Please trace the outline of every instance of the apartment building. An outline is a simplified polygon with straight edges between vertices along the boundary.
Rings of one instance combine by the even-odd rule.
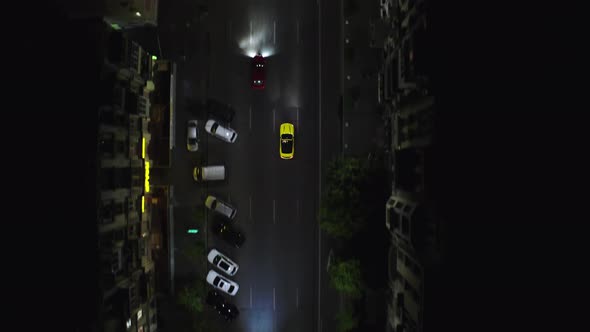
[[[97,112],[99,123],[97,130],[98,135],[97,158],[98,169],[97,180],[98,197],[97,224],[99,236],[100,296],[99,314],[100,330],[109,331],[157,331],[157,311],[153,249],[153,242],[151,237],[152,221],[150,210],[151,195],[149,146],[151,141],[150,125],[150,96],[154,88],[151,78],[155,59],[137,44],[105,24],[103,43],[104,58],[100,94],[100,106]]]

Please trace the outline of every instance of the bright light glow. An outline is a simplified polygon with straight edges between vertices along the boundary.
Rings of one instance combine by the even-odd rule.
[[[146,143],[145,138],[146,137],[142,138],[142,158],[145,159],[145,157]]]
[[[131,319],[128,319],[126,322],[126,326],[128,330],[131,326]]]
[[[187,233],[192,234],[196,234],[200,231],[197,229],[189,229],[187,232]]]
[[[145,193],[149,193],[150,188],[149,173],[150,164],[147,160],[145,163],[145,179],[144,183],[145,189],[144,188]]]
[[[145,211],[145,196],[142,196],[142,213],[146,212]]]
[[[142,310],[140,309],[137,314],[137,318],[138,320],[141,319],[142,315]]]
[[[276,53],[273,45],[265,45],[265,40],[268,40],[272,33],[272,24],[269,31],[271,32],[265,30],[255,31],[252,32],[252,43],[250,43],[250,36],[248,33],[238,40],[238,45],[242,51],[244,55],[253,58],[256,54],[260,53],[263,57],[267,57],[271,56]]]
[[[152,54],[151,59],[155,61],[156,59],[157,61],[157,56],[153,55]]]
[[[136,12],[136,16],[140,17],[141,15],[141,13],[140,12]]]

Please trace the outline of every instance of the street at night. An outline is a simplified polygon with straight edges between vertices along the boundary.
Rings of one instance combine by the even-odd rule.
[[[37,210],[56,217],[39,217],[50,230],[35,232],[50,243],[34,253],[34,277],[47,276],[47,281],[31,283],[41,291],[52,290],[42,307],[60,309],[44,321],[57,320],[55,327],[65,331],[314,332],[534,330],[533,326],[554,326],[534,319],[555,306],[554,289],[577,294],[578,289],[556,277],[557,244],[546,240],[566,215],[552,216],[547,228],[537,222],[547,217],[542,196],[566,192],[548,189],[547,179],[557,173],[539,168],[560,149],[531,140],[533,118],[518,101],[537,73],[533,68],[539,59],[515,67],[532,72],[520,84],[499,61],[507,53],[501,47],[488,49],[499,32],[487,27],[474,38],[468,33],[484,15],[465,15],[430,0],[199,0],[91,1],[57,0],[36,11],[27,37],[20,40],[25,50],[15,83],[30,88],[29,79],[40,78],[35,98],[14,95],[24,109],[45,110],[26,120],[42,126],[35,132],[51,133],[49,148],[40,148],[36,135],[27,144],[37,149],[22,169],[33,175],[41,163],[45,189],[59,188],[41,196]],[[568,254],[582,250],[572,248],[583,241],[568,241]],[[544,162],[527,160],[540,149]],[[17,150],[14,155],[25,160],[27,153]],[[44,251],[52,257],[45,260],[38,256]]]

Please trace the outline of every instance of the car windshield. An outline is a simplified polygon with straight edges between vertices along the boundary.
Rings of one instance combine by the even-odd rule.
[[[227,262],[223,261],[222,260],[219,264],[219,267],[224,270],[228,270],[230,267],[229,263],[228,265]]]
[[[217,124],[219,123],[214,123],[211,128],[211,132],[214,133],[215,133],[219,125]]]
[[[235,288],[233,285],[229,287],[228,292],[232,293]]]
[[[221,278],[219,277],[215,277],[214,281],[213,279],[213,284],[217,286],[221,287]]]
[[[197,143],[197,139],[195,138],[189,138],[189,142],[192,146],[193,145]]]
[[[282,136],[281,134],[281,139],[286,139],[284,140],[288,139],[292,139],[292,135],[290,134],[283,134]]]
[[[292,152],[293,148],[293,140],[291,139],[281,139],[281,147],[283,152],[288,153]]]
[[[221,256],[217,255],[213,260],[213,263],[216,264],[221,260]]]

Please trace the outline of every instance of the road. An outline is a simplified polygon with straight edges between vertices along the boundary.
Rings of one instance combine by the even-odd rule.
[[[196,5],[177,4],[171,9],[161,10],[160,35],[164,56],[178,61],[178,103],[175,117],[176,131],[176,146],[173,152],[173,169],[168,179],[175,188],[176,205],[174,209],[176,247],[189,240],[183,230],[193,222],[197,204],[209,193],[225,200],[238,208],[235,226],[245,234],[247,243],[240,249],[232,248],[208,232],[208,245],[225,253],[240,265],[240,271],[233,279],[241,286],[238,294],[231,299],[241,311],[240,318],[222,329],[229,331],[326,331],[331,329],[321,327],[319,287],[327,287],[324,273],[328,250],[319,238],[318,213],[321,165],[339,151],[340,126],[336,116],[339,88],[339,70],[338,41],[334,35],[338,33],[339,1],[246,1],[225,0],[209,2],[207,16],[195,11]],[[207,98],[230,104],[237,111],[231,125],[240,135],[234,144],[226,143],[204,133],[206,114],[191,106],[191,102]],[[208,164],[224,164],[227,169],[227,181],[200,185],[193,182],[190,173],[200,157],[185,150],[186,121],[193,118],[199,120],[201,133],[201,152]],[[262,91],[250,89],[250,53],[260,51],[267,55],[266,88]],[[279,156],[279,125],[288,121],[295,125],[295,159],[282,161]],[[195,268],[182,262],[182,253],[177,253],[176,276],[180,278],[193,274]],[[330,28],[320,29],[319,8],[323,11],[321,25],[328,21]],[[321,77],[327,77],[330,84],[320,84]],[[320,51],[319,42],[328,49]]]
[[[208,97],[229,103],[236,109],[236,116],[231,125],[239,134],[237,141],[230,145],[208,136],[208,163],[224,162],[228,170],[228,181],[220,185],[210,184],[209,192],[220,196],[238,208],[236,225],[247,237],[246,244],[240,249],[231,248],[215,238],[209,240],[210,244],[228,254],[240,264],[240,270],[234,279],[240,284],[241,289],[233,301],[240,308],[241,316],[231,327],[231,331],[314,331],[317,308],[317,223],[316,219],[318,176],[318,97],[317,18],[303,13],[317,12],[316,1],[282,3],[267,1],[217,1],[209,7],[211,54],[209,65],[210,76]],[[250,89],[250,52],[268,52],[266,88],[260,92]],[[279,125],[288,121],[295,125],[295,159],[282,161],[279,156]]]

